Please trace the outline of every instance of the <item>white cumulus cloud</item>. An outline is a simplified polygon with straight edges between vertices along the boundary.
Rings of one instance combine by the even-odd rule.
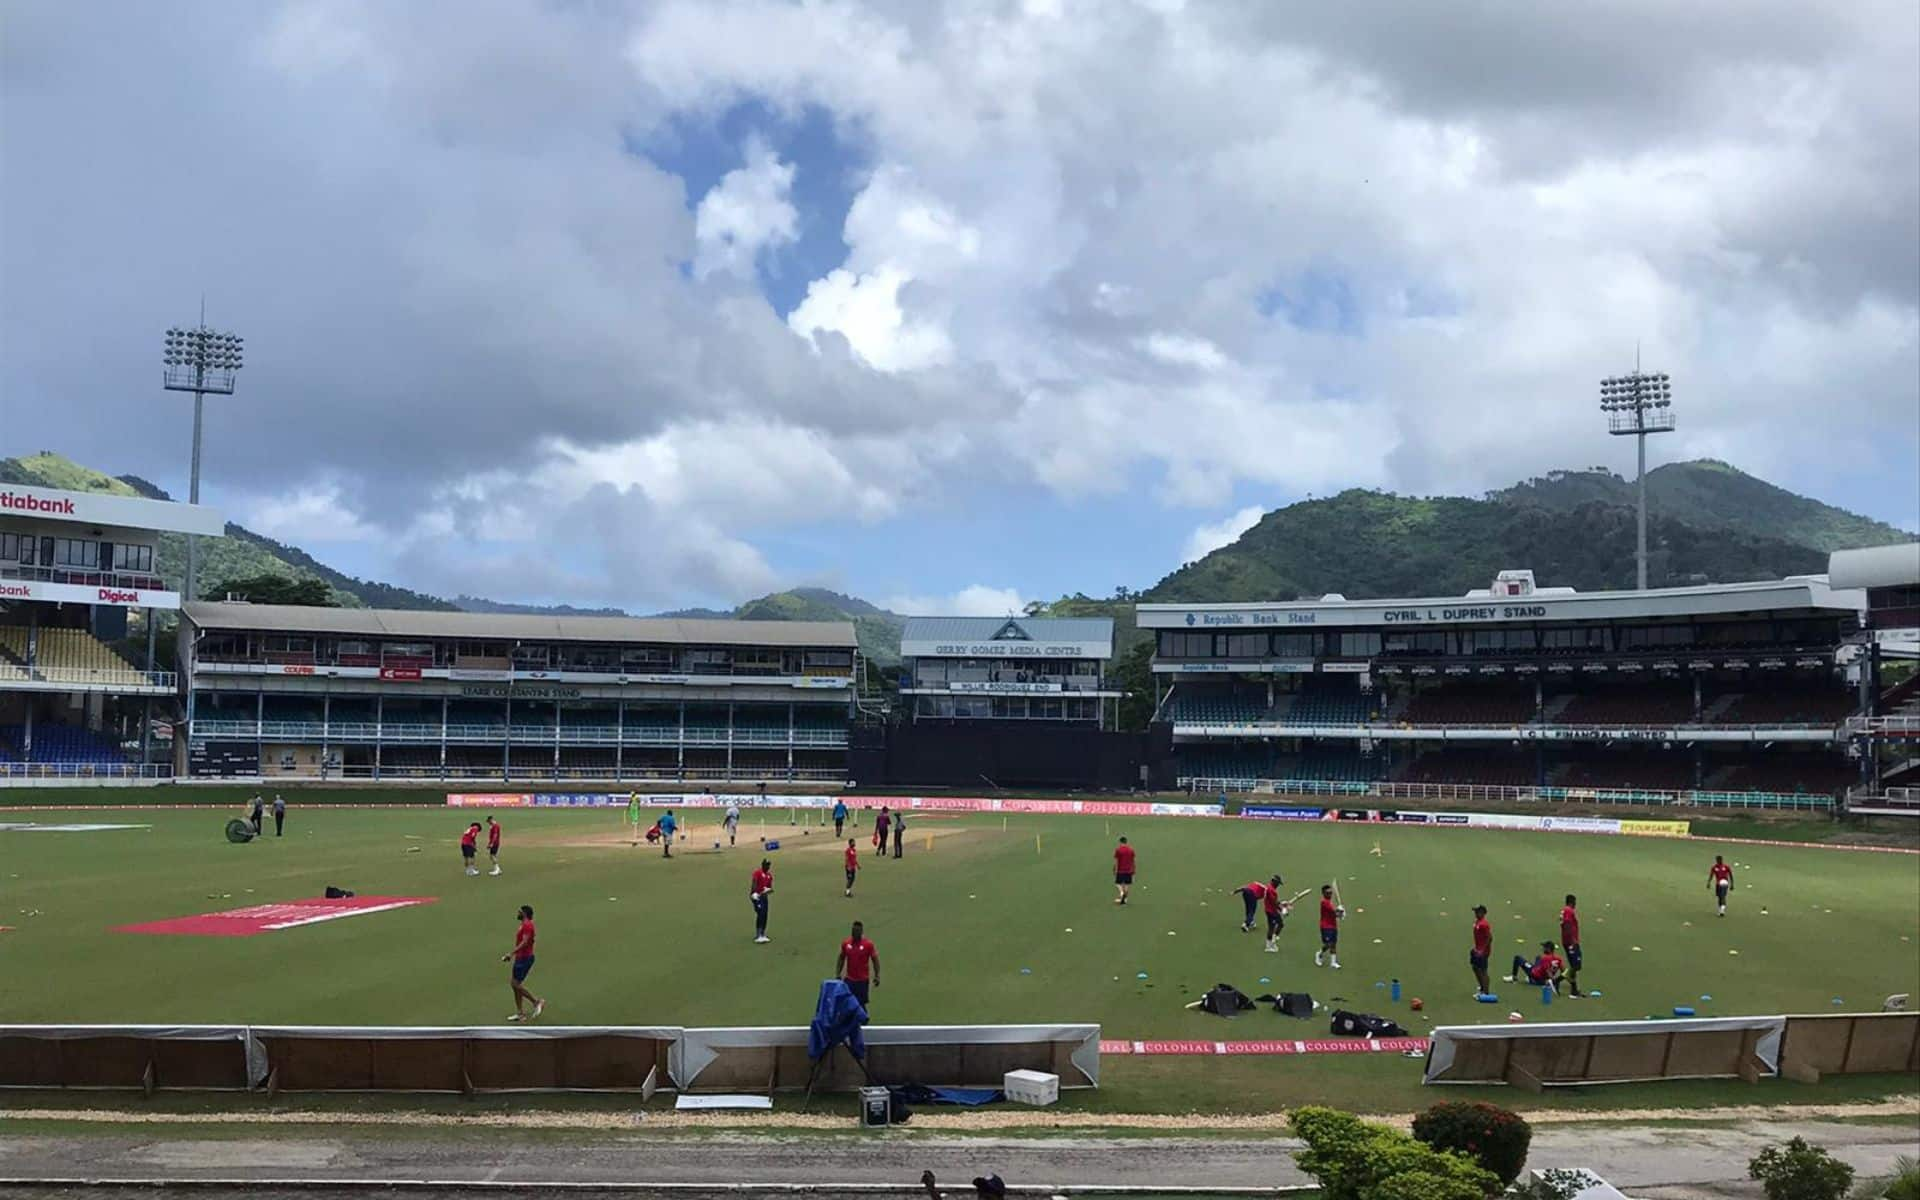
[[[1183,561],[1192,562],[1232,543],[1258,523],[1265,511],[1258,504],[1243,508],[1215,522],[1200,525],[1191,532],[1184,546]]]
[[[797,239],[798,213],[790,198],[796,167],[783,161],[759,139],[749,141],[745,165],[729,172],[700,200],[695,216],[696,253],[693,271],[698,278],[722,271],[750,277],[761,251],[791,243]]]
[[[1015,588],[1001,588],[978,584],[973,584],[947,595],[900,595],[890,598],[885,605],[889,610],[906,615],[923,616],[1006,616],[1021,614],[1027,602]]]

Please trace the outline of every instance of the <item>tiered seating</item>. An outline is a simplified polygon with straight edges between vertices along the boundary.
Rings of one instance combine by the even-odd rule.
[[[1696,785],[1692,758],[1689,753],[1652,750],[1618,749],[1592,752],[1562,764],[1553,774],[1553,781],[1560,786],[1580,788],[1634,788],[1664,790],[1692,790]]]
[[[31,754],[26,751],[24,723],[0,726],[0,743],[16,761],[104,766],[120,766],[128,761],[113,738],[79,727],[36,720],[33,730]]]
[[[1537,782],[1533,756],[1504,750],[1486,749],[1450,749],[1424,753],[1401,771],[1399,777],[1400,782],[1438,784],[1474,784],[1490,786],[1529,787]]]
[[[789,728],[785,707],[777,709],[742,706],[735,709],[733,715],[733,726],[736,736],[750,734],[762,737],[778,737],[783,739],[787,736]]]
[[[1375,697],[1361,692],[1351,679],[1330,679],[1308,678],[1286,707],[1282,717],[1283,723],[1291,725],[1355,725],[1364,723],[1377,715]]]
[[[1274,777],[1274,761],[1271,749],[1256,747],[1197,746],[1181,748],[1177,756],[1176,775],[1182,778],[1198,778],[1248,780]]]
[[[561,709],[561,722],[564,729],[612,730],[620,726],[620,714],[612,708]]]
[[[848,722],[845,710],[838,707],[819,705],[796,706],[794,713],[794,728],[801,730],[840,730],[845,728]]]
[[[489,702],[461,701],[456,700],[449,703],[446,717],[448,726],[475,726],[496,728],[504,731],[506,722],[505,710],[501,704]],[[341,714],[341,704],[336,701],[333,707],[333,715],[335,722],[344,719]]]
[[[1331,750],[1315,750],[1304,753],[1292,760],[1279,764],[1280,777],[1294,780],[1348,783],[1370,782],[1378,776],[1375,763],[1353,751]]]
[[[1266,709],[1264,693],[1232,688],[1212,688],[1181,685],[1176,689],[1169,706],[1169,713],[1174,723],[1227,724],[1240,724],[1257,722],[1263,719]]]
[[[1533,685],[1495,682],[1473,682],[1444,685],[1416,692],[1398,719],[1403,723],[1413,725],[1519,725],[1533,720],[1536,714]]]
[[[27,651],[28,631],[26,627],[0,625],[0,679],[24,680],[31,677],[25,666]]]
[[[1716,715],[1715,724],[1742,725],[1786,724],[1836,725],[1845,720],[1856,708],[1855,698],[1837,686],[1821,687],[1806,686],[1743,692]]]
[[[1662,725],[1690,723],[1694,716],[1692,687],[1689,683],[1648,680],[1643,682],[1602,685],[1577,692],[1554,721],[1558,724],[1581,725]]]
[[[269,695],[263,699],[264,720],[272,722],[321,722],[323,715],[323,706],[317,701],[311,701],[302,697]]]
[[[146,675],[85,630],[43,627],[38,632],[33,663],[35,669],[50,678],[61,679],[59,672],[71,672],[74,681],[136,686],[147,683]],[[18,635],[18,650],[14,649],[14,639],[9,639],[7,648],[11,656],[24,661],[26,657],[26,630],[13,627]]]
[[[1781,753],[1759,756],[1733,765],[1715,773],[1709,780],[1712,790],[1782,792],[1827,795],[1843,790],[1860,779],[1858,767],[1842,758],[1822,753]]]
[[[440,769],[439,749],[434,746],[384,746],[381,752],[381,765],[383,774],[402,774],[415,777],[425,777],[438,776]]]

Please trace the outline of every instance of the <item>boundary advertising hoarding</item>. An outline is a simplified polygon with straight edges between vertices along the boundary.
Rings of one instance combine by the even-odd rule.
[[[1411,824],[1495,829],[1685,837],[1690,834],[1690,821],[1595,818],[1570,816],[1411,810],[1339,809],[1283,805],[1246,805],[1239,816],[1250,819],[1324,821],[1356,823]]]

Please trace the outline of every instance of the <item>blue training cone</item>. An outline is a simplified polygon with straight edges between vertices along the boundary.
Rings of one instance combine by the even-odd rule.
[[[1675,1006],[1672,1010],[1674,1016],[1679,1017],[1690,1017],[1695,1015],[1695,1009],[1690,1006]]]

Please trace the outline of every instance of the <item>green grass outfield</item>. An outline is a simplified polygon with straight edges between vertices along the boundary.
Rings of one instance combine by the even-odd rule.
[[[469,809],[343,809],[297,802],[285,837],[234,846],[220,836],[226,810],[11,812],[6,821],[124,821],[152,828],[88,833],[0,833],[0,960],[10,984],[0,996],[4,1022],[497,1024],[512,1010],[503,964],[521,902],[537,907],[540,957],[530,985],[549,1000],[549,1024],[804,1024],[850,920],[864,919],[884,961],[873,1012],[877,1023],[1099,1022],[1109,1038],[1259,1039],[1325,1036],[1325,1025],[1259,1011],[1228,1022],[1181,1007],[1218,980],[1248,991],[1307,991],[1325,1003],[1390,1014],[1418,1034],[1435,1024],[1498,1021],[1515,1008],[1534,1020],[1638,1018],[1690,1003],[1703,1014],[1876,1011],[1888,992],[1920,992],[1920,862],[1908,855],[1781,845],[1724,846],[1676,839],[1158,818],[914,815],[905,860],[878,860],[861,834],[863,867],[855,899],[841,897],[841,856],[829,830],[764,826],[779,840],[769,946],[754,945],[747,887],[763,827],[750,812],[739,848],[714,853],[715,814],[688,813],[696,826],[673,862],[627,843],[624,812],[504,810],[503,877],[464,877],[456,845]],[[1372,1111],[1406,1110],[1433,1098],[1418,1087],[1419,1064],[1383,1055],[1105,1061],[1112,1088],[1089,1105],[1108,1110],[1265,1110],[1310,1099]],[[1471,904],[1487,903],[1494,921],[1496,964],[1556,933],[1564,892],[1580,894],[1590,999],[1541,1005],[1538,990],[1502,984],[1498,1007],[1476,1004],[1466,960]],[[329,883],[370,894],[438,897],[434,904],[239,939],[113,934],[112,926],[316,895]],[[1236,885],[1279,870],[1293,889],[1337,878],[1348,908],[1339,973],[1311,965],[1317,937],[1308,901],[1272,955],[1240,928]],[[1112,904],[1110,847],[1125,832],[1140,852],[1134,903]],[[1705,872],[1716,850],[1738,865],[1731,916],[1715,919]],[[1413,1015],[1374,985],[1395,977],[1427,1010]],[[1753,1097],[1736,1083],[1716,1103]]]

